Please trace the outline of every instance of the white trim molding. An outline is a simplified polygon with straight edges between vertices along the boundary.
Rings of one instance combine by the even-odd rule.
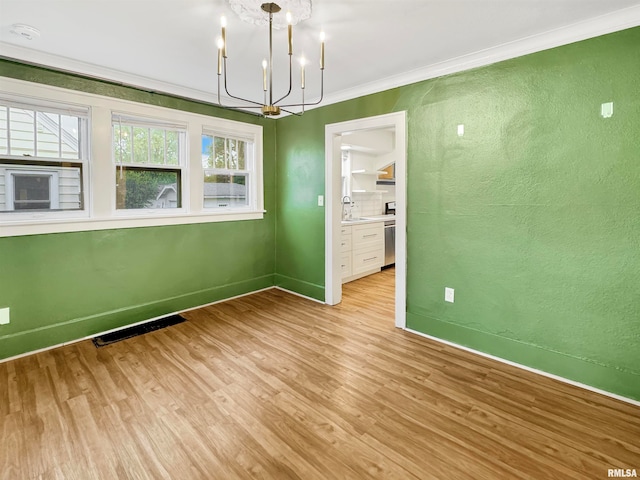
[[[325,95],[322,104],[317,107],[306,107],[310,109],[328,105],[426,80],[460,72],[471,69],[480,67],[588,39],[634,27],[640,26],[640,4],[564,27],[541,33],[430,65],[362,85],[356,87]]]

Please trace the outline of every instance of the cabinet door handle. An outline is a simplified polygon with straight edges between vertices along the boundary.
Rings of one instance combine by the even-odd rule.
[[[363,260],[363,262],[366,262],[377,259],[377,256],[373,256],[375,257],[368,258]]]
[[[377,232],[376,234],[372,234],[364,235],[363,238],[365,238],[374,237],[378,235]]]
[[[342,242],[341,245],[341,246],[345,246],[346,244],[346,242]]]

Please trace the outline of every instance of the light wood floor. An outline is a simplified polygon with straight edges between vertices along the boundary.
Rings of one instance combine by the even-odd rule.
[[[636,468],[640,472],[640,408],[560,383],[395,329],[393,325],[393,269],[346,285],[344,301],[339,307],[327,307],[274,289],[186,314],[188,322],[99,349],[88,341],[0,364],[0,479],[56,478],[65,479],[233,479],[238,478],[299,479],[564,479],[607,478],[608,468]]]

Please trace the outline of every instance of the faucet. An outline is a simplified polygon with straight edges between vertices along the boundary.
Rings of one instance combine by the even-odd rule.
[[[353,203],[351,197],[348,195],[346,195],[342,197],[343,210],[343,220],[347,220],[351,219],[352,215],[352,209]],[[348,200],[348,206],[349,210],[347,210],[347,198]]]

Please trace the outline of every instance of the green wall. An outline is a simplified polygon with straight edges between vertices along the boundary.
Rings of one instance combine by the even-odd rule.
[[[408,235],[407,327],[631,398],[640,399],[640,142],[640,27],[309,111],[301,118],[288,117],[278,120],[276,283],[319,299],[324,299],[324,210],[316,206],[316,196],[324,191],[324,128],[326,124],[403,110],[408,112]],[[604,120],[600,115],[600,103],[614,101],[614,117]],[[456,288],[455,304],[444,303],[444,286]],[[465,136],[457,137],[457,124],[465,124]]]
[[[72,340],[135,322],[274,285],[275,213],[275,122],[194,102],[0,60],[0,75],[155,105],[263,125],[264,139],[265,216],[263,220],[139,228],[0,238],[0,307],[11,307],[11,324],[0,327],[0,359]]]

